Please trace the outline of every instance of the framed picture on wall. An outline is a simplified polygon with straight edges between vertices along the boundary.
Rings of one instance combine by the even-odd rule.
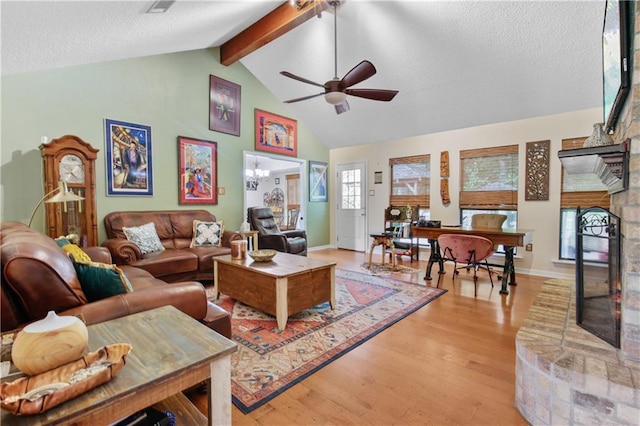
[[[151,127],[147,126],[108,119],[105,119],[106,162],[107,178],[107,196],[153,196],[152,149]]]
[[[310,202],[328,202],[328,193],[327,174],[328,164],[323,162],[309,161],[309,188]]]
[[[241,90],[241,86],[231,82],[212,75],[210,75],[210,121],[209,126],[210,130],[216,131],[233,135],[240,136]]]
[[[264,151],[297,157],[297,121],[292,119],[281,116],[257,109],[255,111],[255,149],[258,151]]]
[[[179,166],[179,204],[218,204],[217,160],[217,143],[209,141],[191,138],[182,136],[178,136]]]

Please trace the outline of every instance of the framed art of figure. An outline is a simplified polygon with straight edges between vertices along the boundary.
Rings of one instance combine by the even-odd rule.
[[[327,169],[328,167],[327,163],[314,161],[309,161],[309,188],[310,202],[324,202],[328,201]]]
[[[107,184],[107,196],[153,196],[152,149],[151,127],[142,125],[106,119],[105,124]]]
[[[292,119],[281,116],[257,109],[255,111],[255,150],[264,151],[297,157],[297,121]]]
[[[209,141],[190,138],[182,136],[178,136],[179,162],[179,204],[218,204],[217,162],[217,143]]]
[[[619,115],[630,88],[630,66],[631,56],[629,46],[629,34],[630,8],[629,1],[607,0],[606,5],[602,37],[603,81],[603,99],[605,131],[609,132],[613,131]]]
[[[212,75],[210,77],[210,111],[209,126],[210,130],[216,131],[233,135],[240,136],[241,91],[241,86]]]

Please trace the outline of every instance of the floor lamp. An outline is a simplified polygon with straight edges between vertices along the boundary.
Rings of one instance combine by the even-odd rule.
[[[58,186],[51,191],[44,195],[36,205],[32,213],[29,221],[28,226],[31,227],[33,220],[38,209],[43,203],[64,203],[64,211],[67,212],[67,207],[66,203],[68,202],[81,201],[85,198],[75,194],[73,191],[69,190],[65,182],[59,180]],[[81,211],[81,206],[78,210]]]

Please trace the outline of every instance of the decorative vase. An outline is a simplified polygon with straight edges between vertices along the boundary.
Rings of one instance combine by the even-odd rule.
[[[13,344],[11,356],[14,364],[19,370],[28,375],[36,375],[80,358],[86,349],[88,341],[88,331],[86,326],[79,318],[72,316],[59,316],[53,311],[49,311],[45,318],[30,324],[16,334]]]
[[[593,126],[594,128],[593,132],[586,140],[583,145],[584,148],[592,147],[605,146],[613,145],[613,141],[611,137],[604,131],[603,127],[603,123],[595,123]]]

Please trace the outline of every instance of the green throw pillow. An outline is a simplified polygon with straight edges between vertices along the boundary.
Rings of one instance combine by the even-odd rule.
[[[121,269],[115,265],[93,262],[85,262],[77,261],[73,262],[83,291],[89,302],[93,302],[108,297],[133,291],[133,288]]]
[[[71,242],[65,237],[59,237],[54,240],[57,244],[61,248],[67,245],[71,244]]]

